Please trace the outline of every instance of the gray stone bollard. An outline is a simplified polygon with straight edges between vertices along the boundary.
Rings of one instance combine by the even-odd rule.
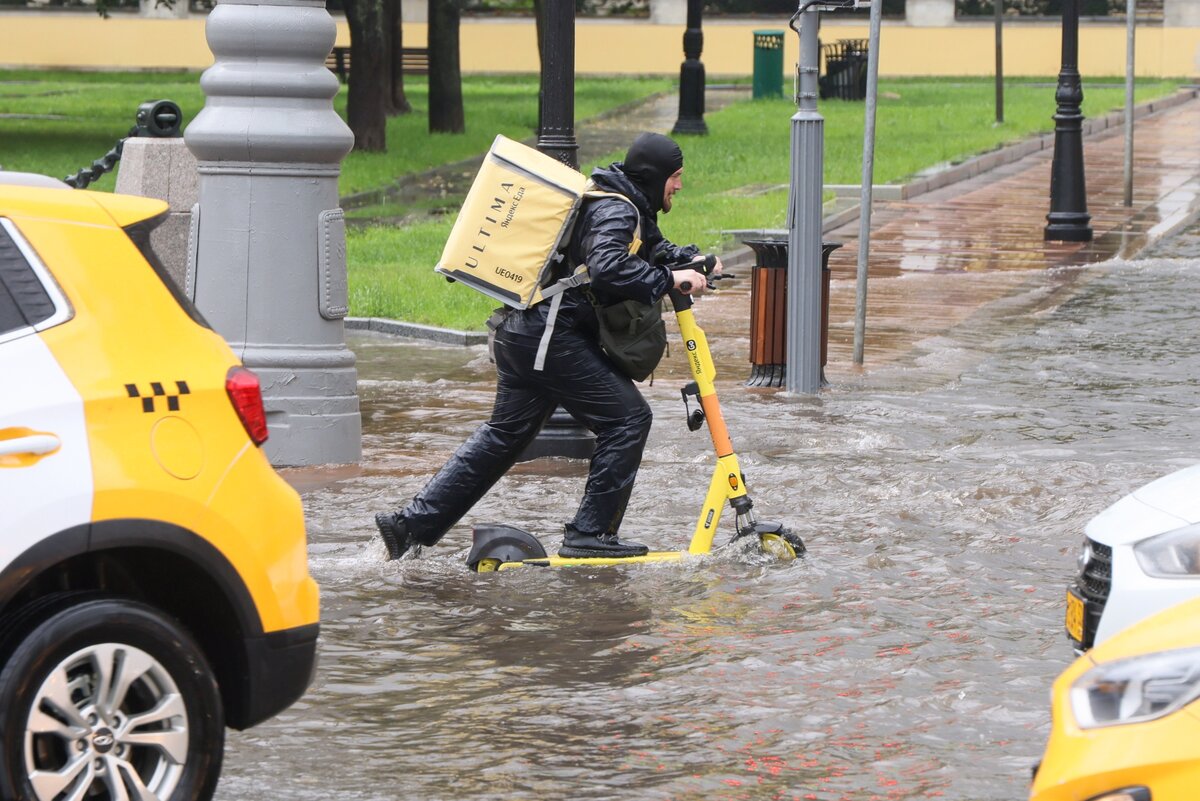
[[[197,162],[181,138],[130,137],[125,141],[116,177],[115,192],[162,199],[171,206],[167,219],[151,232],[151,245],[179,289],[185,289],[191,211],[197,200]]]
[[[649,6],[650,20],[651,24],[685,26],[687,19],[687,0],[650,0]]]
[[[956,23],[955,4],[954,0],[907,0],[905,8],[905,18],[908,25],[914,27],[950,27]]]
[[[1200,27],[1200,3],[1195,0],[1163,0],[1164,27]]]
[[[354,355],[346,348],[343,321],[348,309],[344,218],[337,196],[340,162],[353,146],[353,134],[332,108],[339,83],[323,64],[335,41],[336,29],[323,0],[219,0],[206,22],[207,39],[216,61],[200,78],[207,104],[185,132],[185,142],[198,161],[199,199],[192,213],[187,289],[206,318],[262,381],[270,434],[264,450],[278,466],[351,463],[361,458],[361,427]]]

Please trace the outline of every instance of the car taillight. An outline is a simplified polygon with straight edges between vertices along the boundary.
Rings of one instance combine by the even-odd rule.
[[[258,377],[248,369],[234,366],[228,373],[226,380],[226,389],[235,410],[251,440],[258,446],[268,439],[268,429]]]

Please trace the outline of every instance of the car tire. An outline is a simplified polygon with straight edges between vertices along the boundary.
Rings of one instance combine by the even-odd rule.
[[[16,801],[56,801],[69,798],[154,798],[160,801],[209,801],[216,787],[223,757],[224,721],[220,695],[211,668],[190,634],[176,621],[148,604],[123,599],[74,593],[40,599],[6,622],[0,656],[0,798]]]

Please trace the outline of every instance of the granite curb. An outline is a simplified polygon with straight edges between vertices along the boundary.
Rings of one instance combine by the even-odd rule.
[[[486,332],[463,331],[400,321],[384,318],[346,317],[344,321],[345,329],[350,330],[364,330],[387,335],[435,342],[441,344],[461,346],[472,346],[486,344],[488,337]]]

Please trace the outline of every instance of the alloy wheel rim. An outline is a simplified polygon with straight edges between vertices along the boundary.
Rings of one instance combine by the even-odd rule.
[[[151,801],[168,798],[178,784],[186,764],[189,736],[187,710],[174,679],[158,660],[143,650],[125,644],[103,643],[81,649],[60,662],[47,675],[31,704],[25,726],[24,749],[25,771],[37,801],[82,801],[107,797],[109,801]]]

